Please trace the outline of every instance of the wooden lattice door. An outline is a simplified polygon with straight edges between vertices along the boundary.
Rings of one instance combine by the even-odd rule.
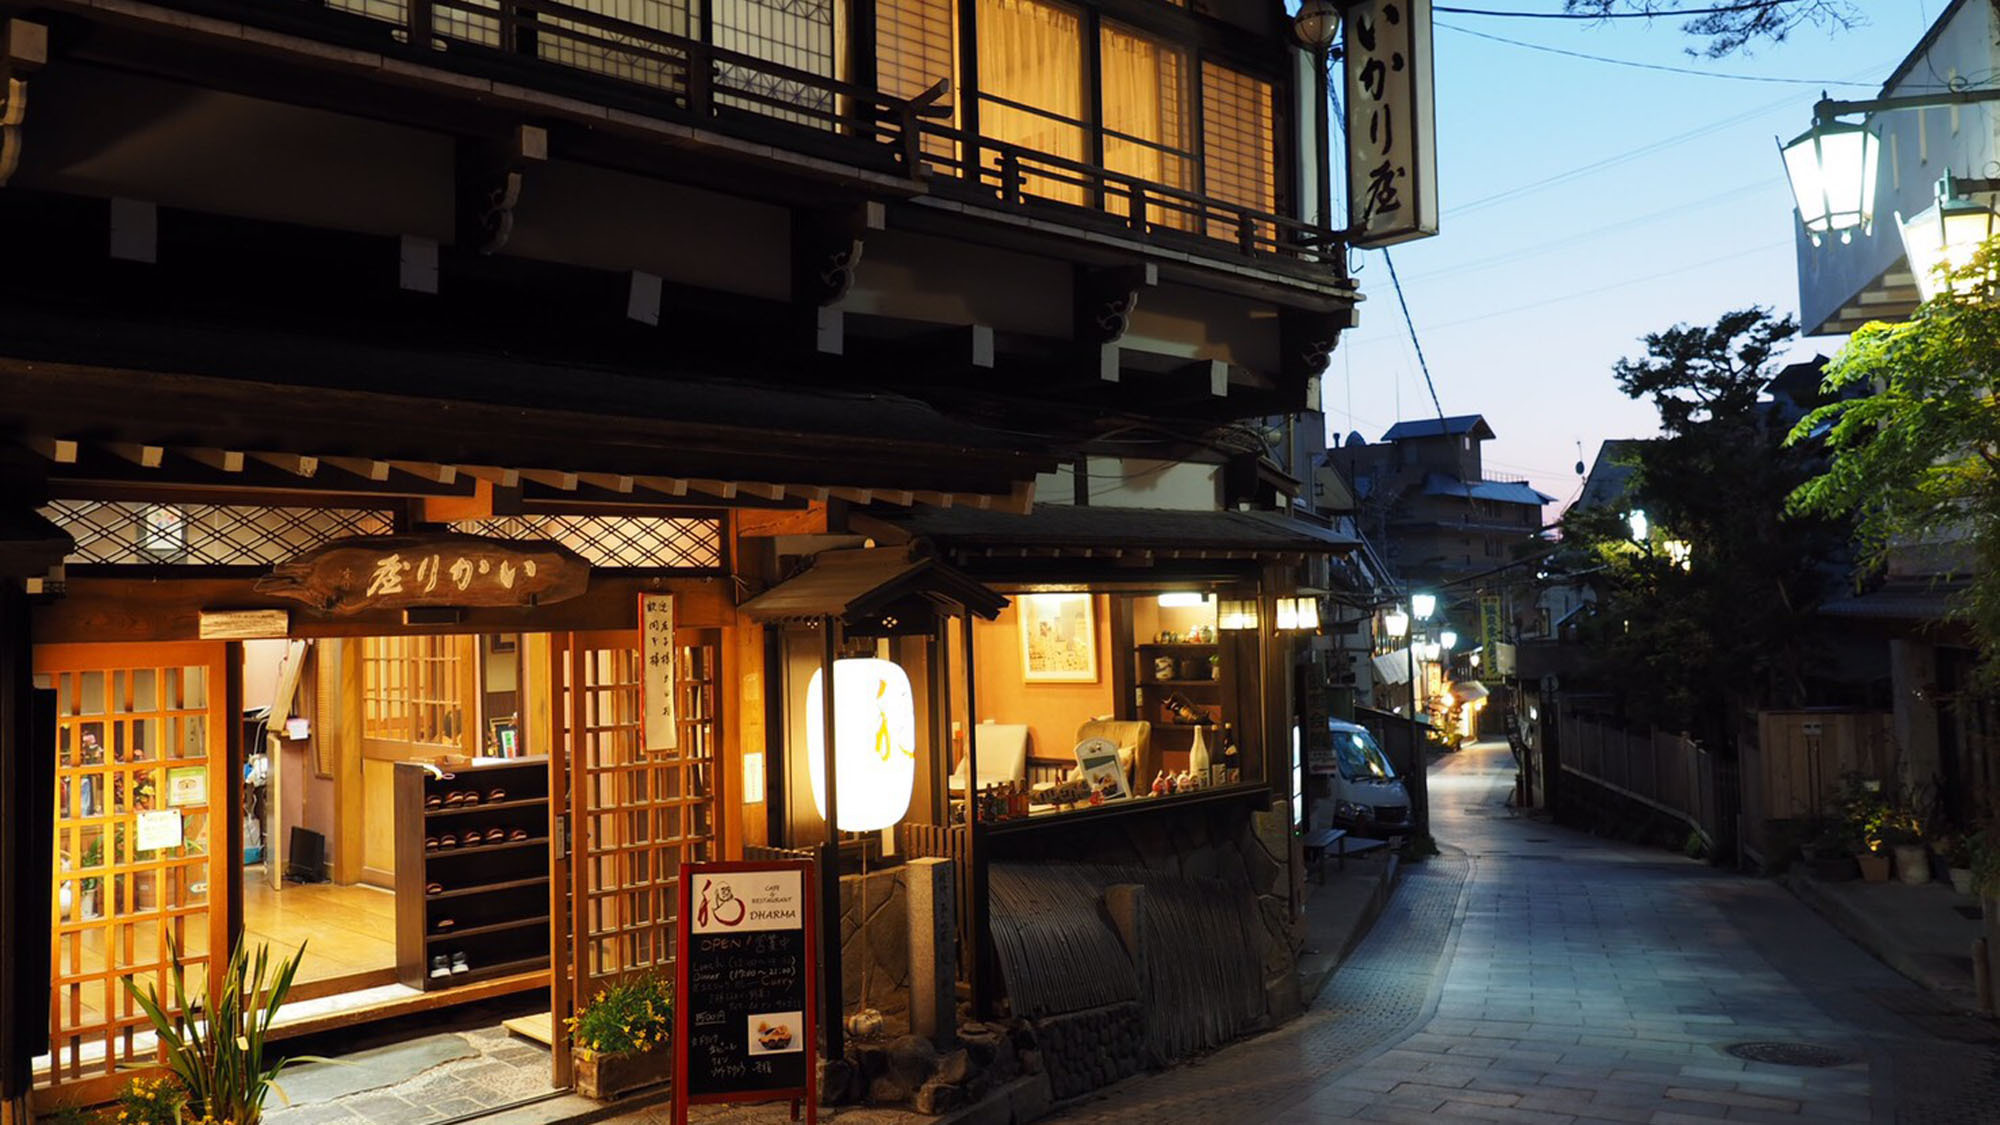
[[[680,863],[715,859],[717,738],[717,634],[699,630],[677,630],[675,681],[679,745],[671,751],[647,751],[642,744],[642,664],[637,631],[558,636],[553,643],[556,745],[567,758],[567,792],[552,797],[552,810],[569,825],[566,914],[553,928],[556,1027],[602,987],[647,971],[672,976]],[[567,1036],[556,1034],[555,1069],[558,1085],[572,1081]]]
[[[126,978],[166,995],[170,949],[179,948],[191,994],[205,992],[210,957],[226,957],[230,863],[227,826],[228,779],[226,646],[220,643],[37,646],[34,658],[36,681],[57,694],[55,892],[49,908],[52,928],[51,1053],[37,1077],[42,1084],[89,1100],[128,1080],[130,1068],[159,1058],[146,1016],[123,986]]]

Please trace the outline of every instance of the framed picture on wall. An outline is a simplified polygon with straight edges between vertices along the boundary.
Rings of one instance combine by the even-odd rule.
[[[1098,677],[1093,598],[1089,593],[1021,594],[1014,599],[1021,637],[1023,676],[1024,682],[1096,682]]]

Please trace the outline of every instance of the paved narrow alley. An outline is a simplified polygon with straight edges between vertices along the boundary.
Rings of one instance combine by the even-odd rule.
[[[1768,1121],[1991,1122],[2000,1118],[1985,1027],[1953,1013],[1846,941],[1773,882],[1730,875],[1669,853],[1623,846],[1512,815],[1505,803],[1515,767],[1503,743],[1470,747],[1434,767],[1430,796],[1444,857],[1410,869],[1389,909],[1305,1017],[1277,1032],[1166,1073],[1135,1079],[1068,1110],[1062,1120],[1084,1122],[1517,1121],[1538,1123]],[[1743,1042],[1823,1047],[1849,1061],[1819,1068],[1750,1061],[1725,1050]]]

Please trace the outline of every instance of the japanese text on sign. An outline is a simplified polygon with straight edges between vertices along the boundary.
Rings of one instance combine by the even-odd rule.
[[[641,594],[640,613],[642,676],[642,704],[645,710],[644,748],[648,750],[674,750],[678,748],[678,731],[675,676],[677,655],[673,597],[665,594]]]
[[[1349,224],[1355,229],[1354,245],[1362,247],[1384,246],[1438,233],[1431,59],[1431,0],[1361,0],[1346,11],[1346,93]]]

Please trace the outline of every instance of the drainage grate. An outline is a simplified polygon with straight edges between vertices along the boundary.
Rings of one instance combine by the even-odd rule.
[[[1854,1056],[1836,1049],[1809,1044],[1774,1042],[1746,1042],[1728,1045],[1724,1050],[1731,1055],[1749,1061],[1791,1066],[1823,1068],[1845,1065],[1857,1061]]]

